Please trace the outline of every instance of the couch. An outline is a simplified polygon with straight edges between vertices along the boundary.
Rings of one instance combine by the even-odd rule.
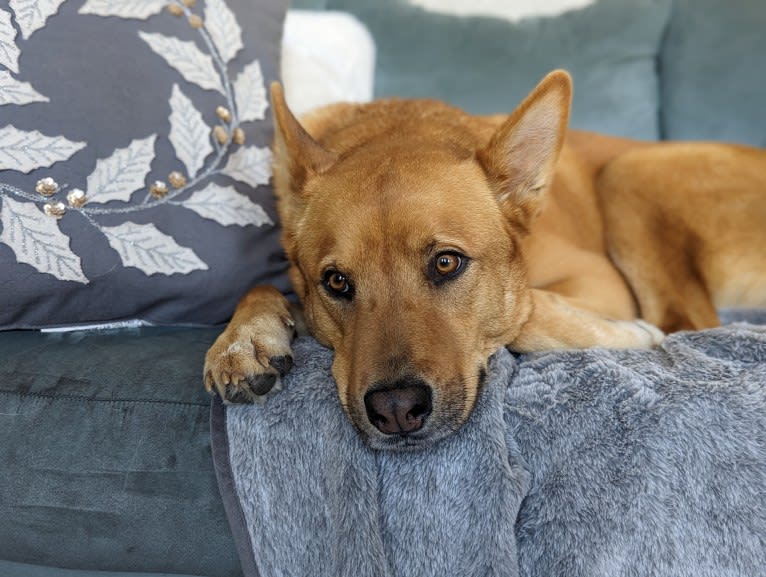
[[[155,1],[135,4],[88,0],[45,3],[42,17],[15,1],[0,10],[0,87],[0,327],[0,572],[0,576],[103,577],[120,572],[225,577],[240,575],[240,566],[218,491],[210,453],[208,414],[210,401],[200,382],[203,357],[239,296],[253,282],[271,282],[288,291],[266,168],[271,126],[261,87],[277,76],[285,2],[275,0]],[[375,96],[437,96],[476,113],[509,112],[545,72],[558,66],[571,70],[575,83],[573,126],[642,139],[716,139],[766,146],[766,83],[758,72],[765,47],[766,6],[759,0],[572,0],[553,13],[456,13],[461,2],[346,0],[299,0],[292,6],[331,19],[335,10],[351,14],[368,28],[376,46]],[[366,37],[347,16],[323,26],[302,20],[292,30],[293,45],[281,55],[288,96],[297,110],[340,98],[366,100],[371,50]],[[9,145],[38,134],[41,152],[9,158]],[[212,80],[204,50],[216,53],[211,64],[229,72],[219,84]],[[305,71],[285,70],[285,62],[302,61]],[[51,50],[67,46],[74,52],[51,59]],[[340,57],[328,61],[318,54],[323,46]],[[124,220],[131,206],[150,208]],[[337,26],[351,29],[344,45]],[[65,106],[66,115],[49,113],[54,106]],[[164,250],[148,250],[146,238]]]

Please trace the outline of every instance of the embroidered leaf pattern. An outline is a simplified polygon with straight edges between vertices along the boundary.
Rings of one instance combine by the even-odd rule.
[[[62,136],[49,137],[42,134],[38,131],[27,132],[19,130],[11,125],[0,127],[0,170],[6,169],[19,171],[27,173],[37,168],[48,167],[59,161],[67,160],[75,153],[87,145],[86,143],[70,141]]]
[[[33,102],[47,102],[50,100],[39,93],[28,83],[22,82],[15,79],[11,76],[9,72],[0,70],[0,106],[10,104],[14,104],[21,105]]]
[[[116,150],[110,157],[98,160],[94,171],[87,178],[87,195],[90,203],[104,203],[114,200],[118,200],[127,202],[135,191],[144,187],[146,177],[151,168],[151,163],[154,158],[154,145],[157,135],[153,135],[144,139],[132,141],[128,147]]]
[[[239,193],[233,187],[222,187],[214,183],[209,185],[204,189],[196,192],[186,201],[182,205],[203,217],[217,222],[224,226],[236,225],[245,227],[250,225],[261,226],[273,223],[261,205],[257,204],[244,195]]]
[[[169,119],[171,128],[169,138],[176,152],[177,157],[184,163],[190,176],[195,177],[204,164],[204,160],[213,150],[210,140],[210,129],[203,120],[202,115],[194,106],[191,100],[183,94],[179,86],[174,84],[170,100],[171,114]]]
[[[16,32],[11,20],[11,14],[4,10],[0,9],[0,65],[4,66],[15,73],[19,73],[18,62],[20,51],[15,42],[16,36]]]
[[[235,16],[223,0],[207,0],[205,11],[205,26],[210,35],[217,50],[223,60],[227,63],[232,60],[237,53],[243,48],[242,37],[242,33]]]
[[[21,30],[23,38],[27,39],[37,30],[45,26],[47,19],[58,11],[59,7],[66,0],[10,0],[10,6],[14,11],[18,25]]]
[[[265,85],[260,65],[257,60],[250,64],[240,73],[235,82],[234,89],[238,113],[241,121],[253,121],[263,119],[268,106]]]
[[[271,151],[267,148],[254,147],[243,147],[231,154],[225,167],[223,173],[239,181],[244,182],[255,188],[260,185],[268,184],[271,174],[270,166],[271,158]]]
[[[197,187],[201,175],[222,174],[254,187],[269,183],[271,154],[268,148],[234,146],[231,140],[214,149],[210,128],[180,82],[174,85],[169,100],[170,111],[168,139],[192,182],[175,186],[162,201],[155,198],[142,203],[128,204],[136,192],[145,188],[154,162],[158,134],[132,140],[128,146],[99,159],[87,180],[87,205],[69,208],[65,219],[81,210],[88,224],[102,233],[125,267],[135,268],[147,275],[185,274],[209,269],[191,247],[183,246],[153,225],[127,221],[115,226],[103,226],[99,215],[124,214],[153,208],[160,201],[167,207],[182,207],[222,226],[265,226],[274,224],[262,206],[232,187],[211,183],[189,195],[189,187]],[[193,25],[202,36],[193,42],[162,34],[139,31],[139,37],[188,83],[223,94],[226,108],[235,113],[226,123],[250,122],[263,119],[269,106],[260,62],[254,61],[243,69],[234,82],[227,67],[243,49],[243,32],[227,0],[205,0],[203,28]],[[87,284],[80,257],[70,248],[71,239],[59,228],[60,219],[47,215],[30,194],[35,184],[27,191],[0,186],[0,242],[10,246],[17,261],[56,278]],[[0,10],[0,107],[51,101],[28,82],[18,78],[21,51],[16,41],[27,40],[50,21],[66,0],[9,0]],[[69,159],[88,144],[7,125],[0,127],[0,170],[13,170],[28,173]],[[80,5],[78,14],[144,20],[163,11],[171,0],[84,0]],[[97,206],[114,201],[127,203],[115,206]]]
[[[176,273],[186,274],[195,270],[207,270],[208,266],[196,255],[192,249],[178,245],[173,238],[161,232],[152,224],[138,224],[131,222],[127,222],[118,226],[110,227],[101,227],[110,245],[119,255],[125,267],[136,267],[147,275],[160,274],[170,275]]]
[[[3,227],[0,233],[0,240],[12,249],[18,262],[30,265],[40,272],[52,275],[61,280],[75,281],[85,284],[89,282],[82,270],[80,258],[69,248],[69,238],[60,231],[57,219],[45,215],[35,204],[27,202],[17,202],[7,196],[1,199],[0,221]]]
[[[146,19],[153,15],[158,13],[168,4],[168,0],[87,0],[83,6],[79,9],[79,14],[92,14],[102,16],[115,16],[123,18],[140,19]]]
[[[222,93],[224,92],[219,75],[216,71],[211,57],[201,52],[193,42],[182,41],[172,37],[167,37],[161,34],[139,32],[139,36],[144,40],[155,53],[163,57],[169,65],[175,69],[188,81],[206,89],[216,90]]]

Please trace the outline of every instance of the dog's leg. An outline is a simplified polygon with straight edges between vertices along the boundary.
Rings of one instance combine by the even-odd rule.
[[[641,320],[629,321],[610,320],[595,313],[576,307],[575,300],[544,290],[530,289],[531,303],[531,313],[517,338],[507,346],[517,352],[530,352],[554,349],[579,348],[598,346],[613,348],[649,348],[662,342],[664,335],[659,329]]]
[[[645,243],[638,243],[631,239],[627,244],[613,241],[609,251],[615,263],[630,282],[640,308],[642,317],[669,332],[685,330],[700,330],[717,326],[721,324],[710,294],[697,266],[692,259],[676,252],[660,240],[647,236]],[[642,222],[630,224],[633,229],[641,228]]]
[[[609,163],[598,178],[597,186],[604,217],[606,238],[611,258],[629,282],[638,301],[642,317],[668,331],[709,328],[719,325],[717,309],[729,307],[760,307],[766,304],[766,260],[763,249],[766,243],[766,151],[708,143],[679,143],[645,147],[628,152]]]
[[[208,392],[217,392],[226,403],[251,403],[278,386],[280,377],[290,370],[293,364],[291,342],[296,332],[296,314],[284,296],[271,286],[260,286],[253,289],[240,301],[228,326],[207,352],[204,369],[204,383]]]

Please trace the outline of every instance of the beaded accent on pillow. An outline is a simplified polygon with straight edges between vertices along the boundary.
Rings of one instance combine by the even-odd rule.
[[[39,180],[31,191],[0,183],[3,207],[0,240],[11,248],[19,261],[60,279],[90,283],[81,266],[80,257],[70,248],[67,235],[59,229],[59,221],[72,212],[78,213],[93,227],[100,231],[126,267],[134,267],[148,275],[184,273],[209,267],[191,248],[179,245],[171,236],[162,233],[153,223],[139,224],[130,219],[134,213],[151,211],[162,204],[193,212],[226,226],[260,226],[273,223],[262,207],[231,187],[208,182],[211,174],[221,174],[254,187],[268,183],[270,154],[267,148],[246,145],[242,124],[263,119],[268,105],[259,61],[255,60],[233,79],[226,66],[242,48],[242,30],[224,0],[207,0],[203,9],[193,0],[174,1],[156,0],[132,1],[88,0],[78,13],[147,20],[164,10],[179,18],[178,26],[189,25],[203,38],[207,51],[200,50],[196,44],[156,33],[139,32],[141,39],[183,79],[202,88],[220,92],[222,104],[215,109],[219,124],[209,127],[191,99],[177,83],[168,99],[171,129],[168,138],[183,168],[164,175],[151,174],[158,133],[136,137],[130,144],[99,160],[84,184],[84,189],[62,186],[49,176]],[[47,135],[37,131],[21,131],[10,123],[0,127],[0,170],[30,171],[67,160],[89,144],[70,140],[64,135]],[[10,5],[25,39],[46,25],[64,0],[11,0]],[[49,100],[33,86],[4,71],[0,75],[0,106]],[[0,9],[0,59],[6,67],[23,78],[9,13]],[[124,223],[106,227],[100,220],[103,215],[124,215]]]

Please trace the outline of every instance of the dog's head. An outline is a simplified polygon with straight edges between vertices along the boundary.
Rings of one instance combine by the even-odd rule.
[[[500,347],[513,341],[531,312],[520,241],[541,205],[543,193],[551,180],[566,128],[571,90],[570,76],[560,71],[549,74],[506,121],[472,117],[433,101],[384,101],[367,105],[337,105],[306,119],[307,131],[289,112],[278,84],[271,87],[276,125],[274,171],[285,249],[291,264],[290,274],[313,336],[335,351],[333,371],[341,401],[354,425],[373,447],[401,449],[425,445],[458,429],[469,417],[486,373],[487,359]]]

